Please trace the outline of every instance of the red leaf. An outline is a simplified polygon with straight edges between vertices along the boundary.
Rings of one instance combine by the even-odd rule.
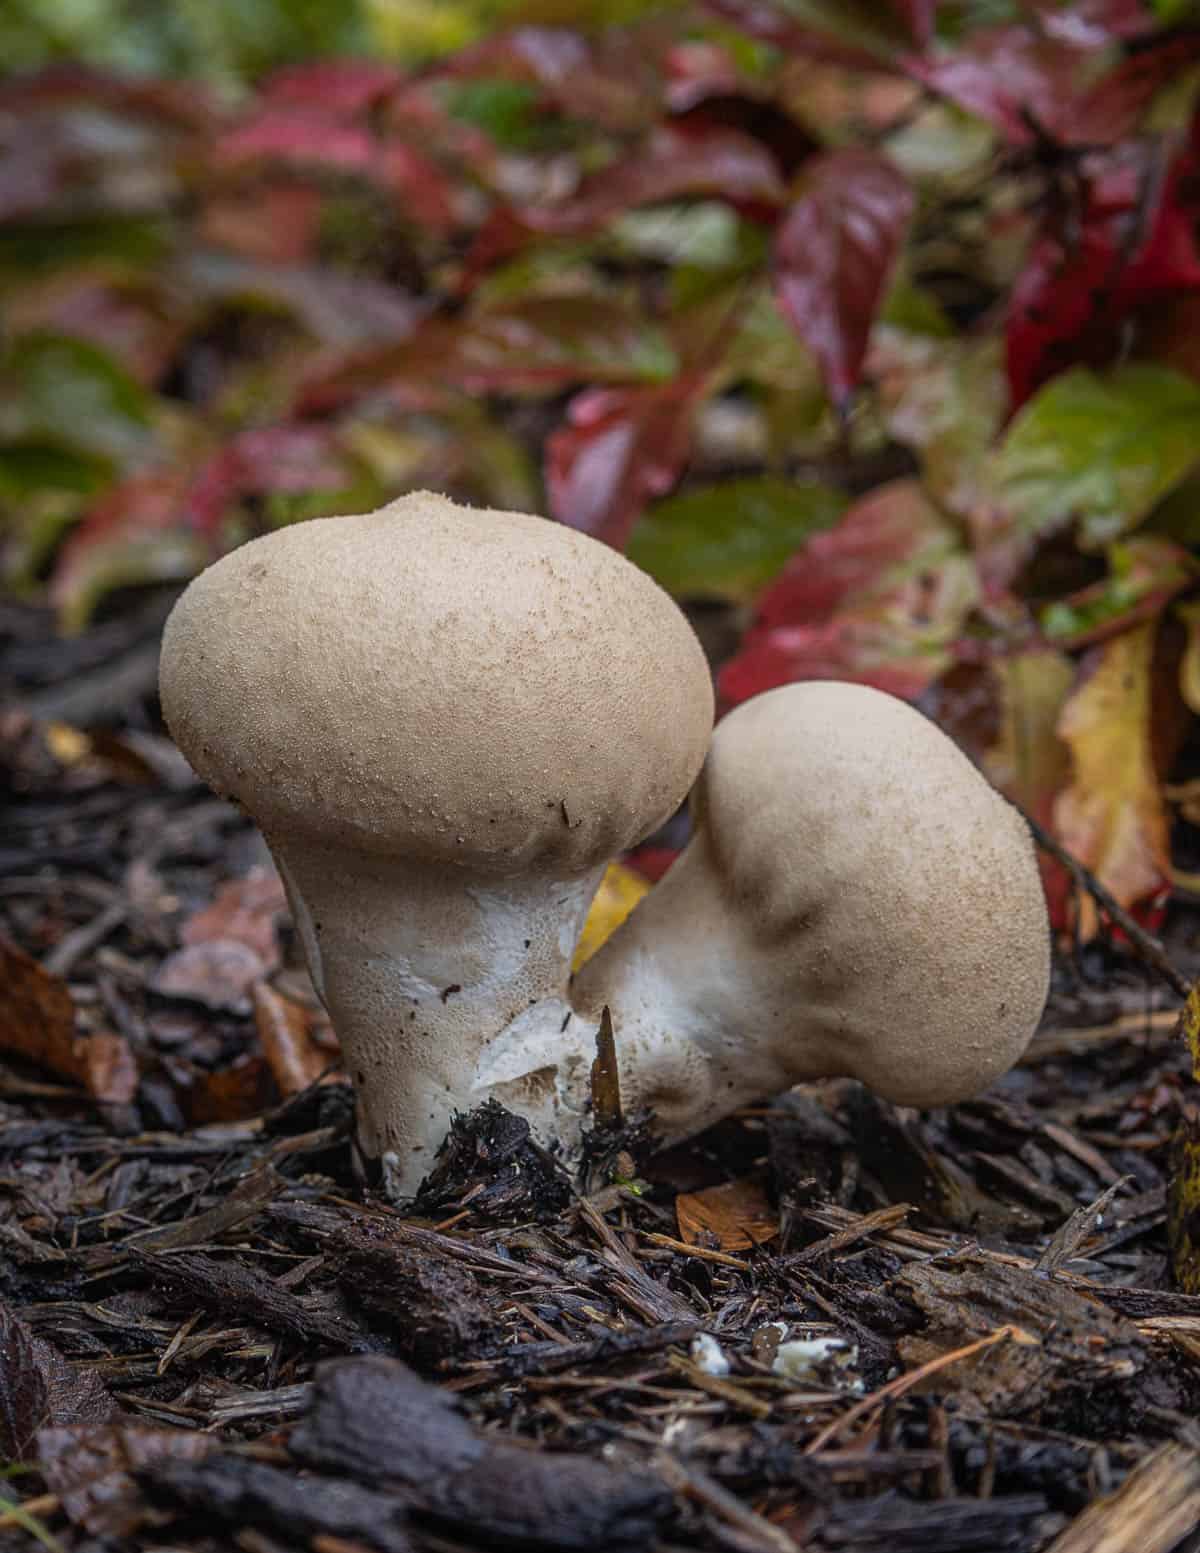
[[[1036,243],[1010,295],[1005,350],[1014,409],[1046,379],[1074,363],[1101,364],[1119,341],[1121,324],[1133,308],[1200,285],[1200,254],[1197,250],[1193,221],[1181,200],[1182,184],[1191,175],[1187,160],[1179,158],[1166,179],[1157,202],[1145,211],[1138,177],[1126,162],[1094,183],[1080,231],[1069,243],[1055,232],[1046,232]],[[1129,235],[1141,226],[1141,240],[1131,243]],[[1152,170],[1146,170],[1146,186],[1153,190]]]
[[[11,78],[0,85],[0,109],[23,111],[31,107],[76,103],[134,114],[186,129],[205,129],[215,120],[215,108],[206,91],[193,83],[148,76],[121,76],[78,64],[60,64],[28,76]]]
[[[637,152],[607,168],[586,181],[577,195],[559,204],[521,207],[515,214],[529,229],[552,234],[583,233],[600,227],[632,207],[692,195],[777,204],[784,193],[776,161],[760,142],[740,132],[701,125],[693,129],[666,125],[655,130]]]
[[[546,480],[551,509],[558,519],[622,550],[646,501],[669,490],[678,478],[690,449],[692,416],[707,379],[692,375],[662,387],[608,390],[591,388],[575,396],[568,405],[567,424],[551,434],[546,443]]]
[[[264,83],[261,94],[264,101],[316,108],[322,114],[346,118],[353,117],[372,107],[404,82],[403,72],[382,62],[358,58],[309,62],[279,70]]]
[[[913,208],[913,195],[904,177],[885,159],[865,150],[849,149],[822,154],[808,163],[805,191],[790,208],[776,235],[774,255],[776,297],[793,326],[817,356],[829,394],[842,408],[859,380],[871,328],[903,242]]]
[[[1090,56],[1087,50],[1021,25],[976,30],[952,50],[926,57],[910,57],[903,62],[908,73],[926,87],[993,125],[1011,144],[1030,145],[1035,139],[1035,126],[1051,133],[1075,98],[1077,81]]]
[[[279,160],[341,171],[364,172],[373,165],[377,144],[369,130],[358,125],[342,123],[317,109],[286,106],[265,109],[235,129],[218,138],[213,147],[213,157],[218,167],[232,167],[256,160]]]
[[[834,678],[866,683],[913,700],[949,665],[949,648],[978,592],[973,570],[956,530],[931,506],[916,481],[899,481],[882,487],[850,508],[836,527],[813,536],[795,556],[760,601],[757,617],[739,653],[725,665],[718,682],[722,701],[730,705],[795,679]]]
[[[432,318],[407,339],[348,357],[333,371],[305,385],[300,400],[303,410],[321,409],[374,387],[402,382],[451,386],[471,393],[539,391],[587,382],[635,381],[668,375],[674,365],[668,342],[641,312],[618,301],[586,295],[534,296],[461,319]]]
[[[448,67],[455,77],[501,73],[536,84],[557,109],[615,131],[647,126],[658,115],[662,100],[662,84],[653,45],[645,29],[615,28],[591,37],[571,28],[530,25],[500,33],[459,54]]]
[[[1155,23],[1142,0],[1073,0],[1069,6],[1064,6],[1060,0],[1034,0],[1031,9],[1035,11],[1039,28],[1049,36],[1072,43],[1079,47],[1098,46],[1113,39],[1134,37],[1147,32]]]
[[[885,62],[870,50],[846,43],[804,24],[782,6],[770,0],[703,0],[704,8],[752,37],[772,45],[785,53],[853,70],[878,71]]]
[[[289,424],[248,430],[237,435],[202,467],[185,496],[181,512],[191,527],[213,537],[233,502],[252,493],[301,493],[316,489],[337,490],[348,482],[347,466],[341,457],[335,432],[327,426]]]
[[[678,113],[685,112],[710,96],[736,93],[744,89],[744,82],[735,60],[723,46],[713,41],[692,40],[678,42],[668,52],[664,61],[666,76],[666,102],[671,111]]]

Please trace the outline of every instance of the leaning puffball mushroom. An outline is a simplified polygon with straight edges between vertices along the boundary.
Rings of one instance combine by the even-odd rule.
[[[595,1020],[604,1004],[611,1008],[624,1102],[654,1108],[657,1134],[668,1141],[699,1131],[749,1100],[816,1078],[854,1076],[894,1103],[926,1107],[975,1095],[1017,1061],[1035,1031],[1048,991],[1050,936],[1043,892],[1027,825],[940,729],[906,703],[873,689],[844,683],[809,681],[748,700],[720,723],[692,799],[694,837],[673,867],[577,976],[572,995],[576,1009]]]
[[[306,522],[251,541],[208,568],[186,589],[165,626],[160,679],[164,715],[181,750],[211,787],[236,799],[259,824],[280,869],[314,983],[331,1016],[357,1090],[359,1149],[379,1162],[394,1196],[415,1191],[454,1115],[483,1099],[478,1068],[489,1044],[502,1037],[510,1071],[507,1099],[553,1132],[560,1099],[578,1106],[564,1128],[577,1136],[585,1106],[594,1026],[581,1030],[567,998],[571,955],[606,862],[656,829],[688,795],[712,731],[712,685],[703,652],[679,608],[651,579],[605,545],[536,516],[464,509],[439,496],[419,492],[371,514]]]

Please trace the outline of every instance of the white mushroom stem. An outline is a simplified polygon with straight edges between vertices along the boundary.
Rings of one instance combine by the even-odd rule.
[[[596,867],[580,878],[549,880],[542,876],[510,879],[450,866],[368,856],[295,837],[269,839],[286,887],[313,980],[334,1024],[358,1095],[358,1139],[365,1155],[382,1160],[388,1193],[398,1197],[415,1193],[445,1135],[449,1117],[486,1099],[475,1073],[484,1049],[502,1033],[523,1076],[513,1089],[536,1113],[540,1096],[548,1099],[549,1076],[521,1056],[527,1045],[537,1049],[554,1041],[571,1018],[566,996],[571,956],[603,870]]]

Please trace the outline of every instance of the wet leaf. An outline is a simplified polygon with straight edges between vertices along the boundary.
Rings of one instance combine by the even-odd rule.
[[[81,630],[101,598],[114,587],[187,580],[209,559],[210,551],[197,534],[180,526],[184,507],[184,486],[179,476],[146,475],[122,482],[98,501],[67,540],[56,561],[50,584],[50,596],[66,632]]]
[[[75,1032],[75,1008],[67,987],[16,946],[0,938],[0,1049],[44,1067],[85,1088],[98,1103],[127,1104],[133,1097],[139,1080],[134,1056],[123,1036],[106,1032],[78,1036]]]
[[[213,938],[188,945],[169,955],[161,962],[149,985],[160,996],[200,1003],[211,1010],[248,1013],[252,987],[266,976],[268,968],[259,954],[245,943],[233,938]]]
[[[773,260],[776,291],[782,309],[820,363],[827,388],[835,404],[843,406],[859,381],[871,327],[883,301],[912,216],[915,200],[907,182],[893,164],[873,152],[848,148],[814,157],[805,165],[805,182],[799,198],[790,206],[776,234]]]
[[[259,981],[252,987],[255,1022],[260,1044],[280,1094],[286,1096],[297,1093],[315,1083],[330,1065],[329,1058],[311,1039],[309,1014],[301,1005],[275,991],[266,981]]]
[[[99,1538],[129,1539],[146,1518],[148,1508],[135,1475],[175,1460],[197,1461],[215,1449],[217,1441],[205,1432],[117,1422],[102,1427],[71,1425],[43,1428],[37,1438],[37,1466],[51,1492],[57,1495],[69,1520]]]
[[[776,160],[758,140],[739,131],[704,125],[689,129],[670,125],[656,128],[637,152],[588,178],[574,196],[557,204],[523,205],[517,213],[520,221],[532,231],[560,235],[583,233],[601,228],[614,218],[637,206],[691,196],[712,196],[735,202],[760,202],[773,207],[783,199],[784,190]]]
[[[195,1126],[247,1120],[260,1115],[276,1102],[271,1070],[265,1059],[257,1055],[247,1055],[236,1060],[231,1066],[212,1072],[198,1072],[186,1097],[188,1119]]]
[[[664,331],[639,311],[615,299],[565,295],[527,298],[459,320],[431,320],[405,341],[349,359],[340,369],[309,385],[304,394],[304,406],[327,405],[377,385],[400,382],[439,383],[474,394],[489,392],[543,392],[582,382],[669,381],[679,362]]]
[[[923,85],[992,125],[1006,140],[1015,145],[1032,144],[1039,129],[1059,139],[1071,139],[1072,121],[1079,99],[1097,73],[1095,45],[1081,46],[1078,40],[1025,25],[976,28],[950,48],[904,61],[907,71]]]
[[[876,383],[886,428],[892,438],[920,454],[925,485],[932,496],[949,510],[967,517],[984,499],[986,460],[1008,409],[1001,345],[995,338],[944,339],[884,326],[874,332],[866,372]]]
[[[631,559],[677,597],[751,600],[780,570],[795,550],[813,533],[833,526],[846,507],[845,497],[831,487],[765,476],[725,482],[672,497],[650,509],[635,527],[627,551]]]
[[[1000,660],[992,668],[1000,690],[1000,724],[996,738],[980,753],[982,767],[995,786],[1042,826],[1052,830],[1056,802],[1072,776],[1070,750],[1057,731],[1064,707],[1075,681],[1075,666],[1065,654],[1050,649],[1035,649]],[[1073,886],[1060,864],[1039,851],[1039,861],[1053,925],[1058,929],[1067,927],[1067,905]]]
[[[676,1200],[676,1211],[681,1239],[692,1245],[715,1245],[722,1251],[735,1252],[766,1243],[779,1235],[779,1215],[768,1199],[764,1182],[760,1176],[749,1176],[693,1193],[681,1193]]]
[[[274,869],[256,868],[243,878],[226,883],[219,888],[211,904],[192,915],[181,927],[180,940],[186,947],[222,939],[239,942],[254,951],[268,971],[275,969],[281,961],[276,927],[277,920],[287,912],[287,901],[281,880]]]
[[[1132,906],[1163,890],[1170,877],[1168,818],[1153,757],[1151,721],[1155,624],[1146,624],[1117,636],[1085,657],[1078,686],[1066,702],[1059,723],[1059,734],[1071,750],[1073,780],[1054,805],[1058,839],[1104,884],[1122,906]],[[1094,935],[1099,924],[1093,904],[1082,902],[1081,930],[1086,938]]]
[[[1144,620],[1157,616],[1170,600],[1193,583],[1198,575],[1197,565],[1188,552],[1171,541],[1155,536],[1137,536],[1109,547],[1109,574],[1105,579],[1045,606],[1039,613],[1039,625],[1044,636],[1055,645],[1072,648],[1093,644]]]
[[[718,683],[722,697],[731,704],[796,679],[833,678],[869,684],[909,699],[918,696],[951,664],[950,646],[979,594],[974,568],[957,528],[933,507],[915,481],[897,481],[880,488],[850,508],[835,527],[809,538],[761,598],[756,619],[739,653],[723,666]]]
[[[577,971],[610,937],[649,891],[650,885],[643,876],[618,863],[609,863],[590,908],[572,960],[572,972]]]
[[[705,8],[748,34],[787,53],[856,69],[876,69],[894,61],[901,50],[912,45],[912,33],[899,11],[908,0],[882,6],[875,0],[777,0],[705,0]]]
[[[56,1349],[39,1337],[4,1304],[0,1302],[0,1456],[11,1461],[30,1461],[36,1458],[35,1442],[38,1431],[47,1426],[83,1422],[93,1428],[113,1417],[119,1410],[95,1373],[72,1366]]]
[[[567,423],[551,434],[546,443],[546,484],[552,512],[559,520],[621,549],[649,499],[663,494],[677,481],[690,448],[692,417],[708,382],[703,374],[691,374],[659,388],[589,389],[575,396],[567,407]]]
[[[1103,361],[1117,355],[1123,324],[1133,311],[1200,284],[1200,262],[1186,186],[1192,175],[1187,161],[1179,158],[1165,179],[1156,177],[1154,165],[1148,163],[1137,178],[1116,178],[1107,195],[1101,182],[1090,191],[1082,217],[1065,236],[1049,229],[1035,244],[1009,298],[1006,331],[1007,364],[1014,405],[1020,405],[1045,379],[1077,362]]]
[[[1200,387],[1178,373],[1152,365],[1130,363],[1101,376],[1079,367],[1054,379],[1029,402],[1013,422],[996,456],[997,495],[1017,532],[1032,539],[1077,521],[1083,538],[1092,545],[1104,544],[1138,525],[1154,505],[1188,474],[1200,458]]]
[[[3,372],[11,387],[3,429],[5,440],[49,438],[74,448],[101,456],[123,466],[146,454],[151,442],[151,401],[139,384],[105,351],[83,339],[33,332],[14,341],[3,358]]]

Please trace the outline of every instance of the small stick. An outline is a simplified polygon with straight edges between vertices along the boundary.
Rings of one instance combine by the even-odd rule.
[[[1037,845],[1054,858],[1069,872],[1077,885],[1088,893],[1111,921],[1121,929],[1142,959],[1157,971],[1176,993],[1186,999],[1191,985],[1172,964],[1159,940],[1139,925],[1087,868],[1074,857],[1038,822],[1017,806],[1029,826]]]

